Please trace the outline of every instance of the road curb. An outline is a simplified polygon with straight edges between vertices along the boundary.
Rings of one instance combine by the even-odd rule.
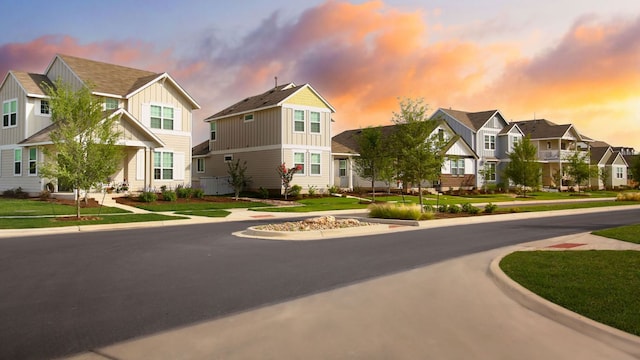
[[[499,265],[502,259],[515,251],[509,251],[493,259],[488,269],[488,273],[500,289],[509,297],[526,308],[556,322],[634,356],[640,358],[640,337],[625,332],[598,322],[569,310],[545,299],[527,289],[507,276],[501,269]]]
[[[245,230],[233,233],[234,236],[273,240],[302,241],[326,239],[344,237],[359,236],[384,233],[399,229],[390,224],[375,224],[373,225],[368,225],[355,227],[321,230],[297,231],[284,231],[262,230],[255,227],[250,227]]]

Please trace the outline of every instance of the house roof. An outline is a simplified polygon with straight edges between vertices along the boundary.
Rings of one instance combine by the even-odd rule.
[[[574,126],[571,124],[563,124],[559,125],[545,119],[538,119],[534,120],[530,120],[514,122],[518,125],[525,135],[529,135],[533,139],[542,139],[561,138]],[[579,138],[582,139],[578,133]]]
[[[34,145],[38,145],[53,144],[50,137],[50,133],[59,127],[56,123],[53,123],[39,131],[27,138],[19,142],[18,141],[18,145],[28,145],[32,146]]]
[[[479,112],[469,112],[457,110],[449,109],[439,109],[443,112],[456,119],[463,124],[469,128],[476,131],[483,127],[499,110],[491,110]]]
[[[209,139],[205,141],[196,145],[192,148],[192,157],[199,157],[206,156],[209,152]]]
[[[592,147],[590,150],[590,162],[593,166],[601,162],[605,154],[610,150],[610,149],[609,145],[605,147]],[[611,155],[610,158],[612,157]]]
[[[28,96],[39,97],[46,97],[46,91],[43,82],[50,86],[53,86],[52,82],[44,75],[40,74],[29,73],[20,71],[10,71],[13,75],[16,80],[17,80],[27,93]]]
[[[283,85],[277,86],[261,94],[246,98],[226,108],[206,118],[205,121],[218,119],[241,114],[257,110],[280,106],[284,101],[297,92],[304,88],[308,88],[313,92],[335,113],[335,109],[314,90],[309,84],[305,84],[298,86],[293,83],[289,83]]]
[[[603,141],[597,140],[595,140],[590,143],[592,149],[593,148],[597,147],[599,148],[603,147],[606,148],[610,146],[611,145]]]
[[[619,158],[626,164],[624,165],[628,167],[629,165],[625,158],[621,154],[620,152],[613,152],[613,155],[607,160],[606,164],[609,165],[613,165],[618,157]]]
[[[630,167],[631,166],[633,165],[635,161],[640,161],[640,155],[622,155],[624,159]]]

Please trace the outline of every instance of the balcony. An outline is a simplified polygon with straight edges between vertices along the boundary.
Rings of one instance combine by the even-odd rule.
[[[539,160],[544,161],[561,161],[565,162],[567,158],[573,155],[574,150],[540,150],[538,153]],[[584,151],[582,155],[585,162],[588,162],[589,160],[588,152]]]

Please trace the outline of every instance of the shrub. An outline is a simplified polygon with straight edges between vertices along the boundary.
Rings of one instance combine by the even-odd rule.
[[[424,209],[426,213],[431,213],[435,212],[435,207],[433,205],[429,204],[425,205],[424,204]]]
[[[486,206],[485,204],[484,213],[490,214],[493,213],[497,210],[497,205],[496,205],[492,203],[488,203]]]
[[[165,192],[168,188],[167,189],[167,185],[162,185],[160,188],[161,192]]]
[[[15,196],[15,190],[13,189],[8,189],[3,191],[3,197],[10,198],[14,198]]]
[[[517,213],[521,212],[521,209],[517,207],[512,207],[514,208],[509,208],[509,212],[512,213]]]
[[[194,188],[193,191],[192,196],[195,198],[200,199],[204,199],[204,190],[200,188]]]
[[[460,213],[461,212],[461,208],[460,206],[456,204],[453,204],[448,207],[448,212],[454,214]]]
[[[157,200],[157,196],[156,193],[147,191],[145,191],[140,194],[138,198],[139,200],[140,201],[150,203],[150,202],[154,202]]]
[[[329,194],[339,194],[341,192],[339,187],[335,185],[331,186],[327,186]]]
[[[420,206],[415,204],[407,205],[383,204],[373,204],[369,206],[369,216],[376,218],[392,219],[413,220],[420,220],[423,214],[420,210]]]
[[[438,212],[445,213],[448,211],[448,205],[444,204],[438,207]]]
[[[175,191],[171,190],[166,190],[162,192],[162,196],[164,201],[176,201],[177,199],[177,195]]]
[[[21,187],[17,187],[19,188],[9,189],[3,191],[3,197],[12,198],[23,199],[27,199],[28,197],[28,193],[23,191]]]
[[[193,189],[190,187],[177,186],[176,191],[175,191],[178,198],[183,198],[188,199],[192,197],[193,193]]]
[[[269,191],[266,189],[262,187],[260,187],[258,191],[260,198],[265,199],[269,198]]]
[[[296,185],[291,186],[290,191],[289,189],[289,194],[294,197],[297,198],[299,197],[302,190],[302,188],[301,186],[296,184]]]
[[[480,208],[473,206],[472,207],[467,210],[469,211],[466,211],[468,214],[475,215],[480,213]]]
[[[640,201],[640,192],[624,192],[622,193],[618,193],[617,198],[616,196],[616,201]]]
[[[474,211],[471,209],[475,207],[469,203],[464,203],[461,208],[462,212],[469,213],[470,211]]]
[[[47,190],[44,190],[40,192],[39,197],[42,200],[47,200],[51,197],[51,193]]]
[[[311,185],[309,185],[308,188],[308,193],[310,196],[314,196],[316,194],[317,190],[317,186]]]

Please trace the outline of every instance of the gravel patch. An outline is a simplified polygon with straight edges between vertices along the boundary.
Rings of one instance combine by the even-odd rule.
[[[277,231],[302,231],[325,230],[346,228],[375,225],[368,222],[362,222],[356,219],[337,219],[332,216],[323,216],[321,217],[310,218],[301,221],[280,223],[278,224],[271,224],[254,227],[258,230]]]

